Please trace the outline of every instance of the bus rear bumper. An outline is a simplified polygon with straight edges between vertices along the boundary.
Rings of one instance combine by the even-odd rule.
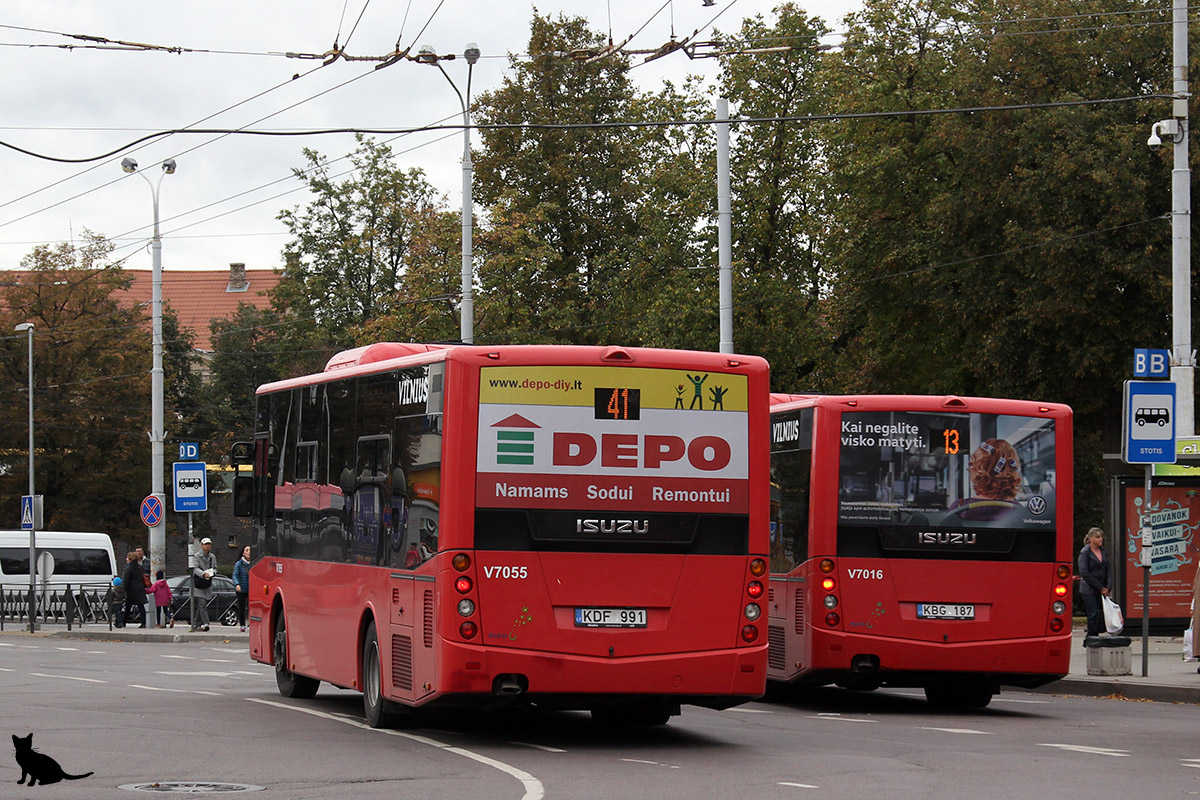
[[[1065,676],[1069,670],[1071,635],[971,642],[927,642],[874,636],[869,637],[830,631],[814,636],[811,662],[789,678],[807,683],[872,683],[894,686],[925,686],[950,674],[969,674],[988,678],[999,684],[1027,688],[1036,688]]]
[[[719,709],[731,707],[762,696],[766,688],[766,645],[706,652],[606,658],[515,649],[475,647],[448,643],[444,651],[438,694],[520,696],[529,701],[566,708],[586,708],[606,699],[651,695],[681,703]]]

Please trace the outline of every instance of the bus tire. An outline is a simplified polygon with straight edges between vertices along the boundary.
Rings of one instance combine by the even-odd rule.
[[[397,704],[383,697],[382,686],[382,668],[377,635],[375,624],[371,622],[368,626],[364,640],[362,659],[362,685],[364,705],[364,715],[367,723],[373,728],[396,727],[403,717],[403,709]]]
[[[981,709],[989,705],[995,692],[986,680],[968,680],[925,686],[925,694],[929,704],[942,709]]]
[[[624,703],[600,706],[590,709],[591,717],[596,724],[606,727],[646,727],[666,725],[671,717],[680,713],[678,705],[665,702],[645,701],[647,702]]]
[[[278,689],[282,697],[297,699],[311,699],[317,692],[320,682],[315,679],[293,673],[288,669],[287,634],[285,616],[281,608],[275,623],[273,650],[275,672]]]

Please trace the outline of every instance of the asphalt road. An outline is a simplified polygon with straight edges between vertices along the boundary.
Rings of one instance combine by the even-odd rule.
[[[1186,797],[1200,795],[1200,710],[1196,705],[1138,702],[1005,692],[986,710],[951,714],[930,710],[919,692],[850,693],[829,688],[801,700],[752,704],[723,713],[689,707],[666,727],[616,732],[596,727],[586,714],[527,711],[498,713],[443,712],[426,715],[408,730],[375,731],[363,725],[360,695],[326,687],[311,701],[286,701],[276,693],[272,670],[249,660],[243,644],[80,642],[29,637],[0,642],[0,718],[11,735],[34,734],[34,746],[69,773],[95,772],[85,779],[32,788],[16,785],[21,772],[11,756],[0,760],[0,798],[135,798],[149,794],[118,787],[162,782],[178,789],[223,784],[262,786],[265,790],[240,796],[299,800],[341,798],[527,798],[696,800],[700,798],[1023,798]]]

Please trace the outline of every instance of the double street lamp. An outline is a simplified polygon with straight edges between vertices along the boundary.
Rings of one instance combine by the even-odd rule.
[[[473,201],[472,192],[473,166],[470,147],[470,123],[469,108],[471,79],[474,66],[480,58],[480,50],[475,43],[468,43],[462,57],[467,61],[468,69],[465,97],[441,65],[441,60],[453,60],[457,55],[439,56],[431,45],[422,45],[419,49],[415,61],[436,66],[453,88],[460,102],[463,120],[462,197],[462,243],[460,326],[460,340],[466,344],[473,344],[473,289],[472,234]]]
[[[36,566],[36,529],[38,521],[37,502],[35,494],[34,449],[34,394],[33,371],[33,339],[34,323],[27,322],[16,325],[14,329],[17,332],[26,332],[28,343],[28,492],[30,499],[30,514],[32,522],[30,529],[29,556],[30,585],[28,607],[30,632],[36,631],[36,586],[35,582]]]
[[[168,159],[161,164],[161,173],[157,182],[152,182],[144,173],[138,172],[138,164],[133,158],[125,157],[121,163],[122,169],[127,173],[140,175],[151,188],[153,204],[152,270],[152,463],[152,494],[165,507],[164,482],[164,395],[162,353],[163,347],[162,324],[162,283],[161,240],[159,218],[159,190],[163,178],[176,171],[175,159]],[[165,565],[165,513],[155,525],[150,528],[150,556],[152,564]]]

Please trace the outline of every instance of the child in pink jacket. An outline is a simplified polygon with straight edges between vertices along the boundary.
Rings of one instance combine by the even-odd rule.
[[[172,592],[166,581],[162,570],[158,570],[155,575],[156,580],[146,592],[154,595],[156,610],[156,628],[173,627],[173,618],[171,614],[170,605],[172,598]]]

